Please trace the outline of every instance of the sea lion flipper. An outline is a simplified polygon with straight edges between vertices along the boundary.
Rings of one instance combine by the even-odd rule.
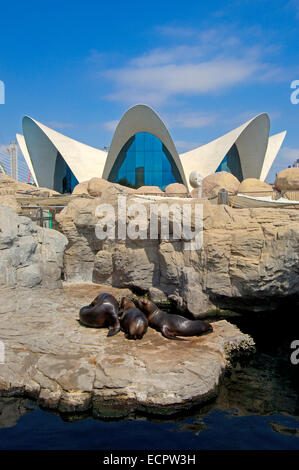
[[[174,340],[183,341],[188,341],[188,340],[175,336],[175,334],[169,330],[167,326],[163,326],[162,330],[161,331],[162,334],[165,338]]]
[[[107,337],[113,336],[120,332],[121,330],[121,328],[120,327],[116,328],[109,327],[109,331],[108,332]]]

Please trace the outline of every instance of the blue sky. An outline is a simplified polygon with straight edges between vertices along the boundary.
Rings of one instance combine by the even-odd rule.
[[[17,132],[22,133],[21,121],[24,115],[28,115],[69,136],[100,148],[109,146],[115,126],[127,108],[137,103],[144,103],[153,107],[166,123],[179,151],[186,151],[220,136],[259,113],[267,111],[271,120],[271,135],[287,129],[287,137],[267,180],[273,181],[276,172],[292,163],[299,155],[299,105],[290,104],[291,82],[299,79],[299,0],[282,1],[274,0],[242,0],[205,2],[166,0],[114,2],[91,1],[79,2],[53,1],[45,3],[27,0],[1,4],[0,80],[5,81],[6,91],[5,105],[0,105],[0,152],[4,149]]]

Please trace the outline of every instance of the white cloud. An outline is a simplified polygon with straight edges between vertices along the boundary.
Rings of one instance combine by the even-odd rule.
[[[247,42],[244,38],[244,44],[240,39],[241,35],[231,34],[226,28],[199,30],[175,26],[163,26],[156,29],[165,37],[175,39],[175,43],[169,46],[156,47],[138,56],[131,58],[122,66],[99,71],[97,75],[102,79],[106,78],[112,86],[112,91],[104,97],[111,101],[119,101],[127,103],[145,102],[155,106],[178,97],[194,96],[202,94],[219,94],[237,85],[261,82],[270,82],[283,79],[283,70],[269,62],[271,51],[266,44]],[[251,31],[246,33],[252,39],[255,32]],[[262,59],[265,54],[267,61]]]
[[[165,121],[166,120],[169,128],[202,128],[208,126],[212,123],[217,119],[217,115],[210,114],[206,113],[196,112],[187,112],[185,113],[178,113],[171,115],[166,115]]]
[[[225,116],[221,118],[222,123],[228,124],[227,125],[231,128],[232,126],[237,127],[241,125],[250,120],[256,116],[264,112],[264,110],[262,109],[251,109],[235,115],[229,116]],[[266,113],[270,116],[269,117],[271,122],[275,119],[279,118],[281,114],[280,111],[274,110]]]
[[[165,49],[166,48],[157,48],[139,57],[134,58],[130,60],[130,65],[138,67],[150,67],[154,66],[172,64],[173,62],[177,63],[182,61],[198,58],[203,56],[203,52],[199,46],[186,46],[183,45],[174,47]]]
[[[113,131],[114,132],[119,122],[118,120],[110,120],[112,121],[108,121],[102,124],[102,127],[107,130],[109,131]]]
[[[299,148],[297,148],[283,147],[280,151],[279,156],[283,158],[284,160],[288,160],[289,164],[293,164],[295,160],[299,158]]]
[[[177,149],[179,153],[188,152],[186,151],[192,150],[202,145],[203,144],[199,142],[195,142],[180,140],[176,140],[175,143]]]
[[[47,122],[46,125],[52,128],[61,129],[69,128],[73,128],[74,126],[73,124],[69,123],[65,123],[54,121],[49,121],[51,122]]]
[[[122,69],[116,69],[105,72],[106,77],[113,81],[117,87],[117,91],[108,95],[108,99],[114,101],[122,100],[126,101],[150,99],[150,102],[161,103],[171,96],[179,94],[188,95],[195,95],[207,93],[219,93],[225,89],[251,79],[255,75],[259,74],[262,70],[261,64],[243,59],[223,59],[217,58],[214,60],[195,64],[191,63],[181,64],[171,64],[155,66],[137,67],[126,67]]]

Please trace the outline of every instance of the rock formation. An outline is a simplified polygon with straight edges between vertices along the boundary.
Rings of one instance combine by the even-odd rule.
[[[79,195],[84,194],[89,195],[95,197],[100,197],[108,188],[113,187],[117,188],[121,191],[124,191],[128,193],[134,193],[135,189],[115,183],[110,182],[102,178],[94,177],[87,181],[82,182],[77,185],[74,189],[72,195]]]
[[[1,201],[1,197],[7,195],[16,196],[17,194],[20,196],[32,196],[43,197],[45,198],[60,194],[58,192],[51,189],[39,187],[29,184],[17,181],[9,176],[5,174],[6,175],[0,174],[0,203]]]
[[[61,287],[61,274],[63,266],[63,256],[67,241],[66,237],[62,234],[56,231],[40,227],[33,223],[30,218],[18,215],[9,207],[0,205],[0,285],[19,286],[33,287],[42,285],[49,288],[54,288]]]
[[[228,192],[233,193],[237,192],[240,182],[235,176],[230,173],[223,171],[211,174],[202,179],[202,197],[216,196],[221,188],[225,188]]]
[[[5,174],[0,174],[0,204],[12,208],[15,212],[20,213],[22,212],[20,202],[19,204],[18,198],[35,197],[39,197],[46,198],[54,196],[60,194],[55,191],[47,188],[38,188],[32,185],[17,181]]]
[[[277,190],[281,192],[284,197],[288,199],[298,201],[299,199],[299,170],[298,166],[293,168],[288,168],[279,172],[276,178],[274,186]]]
[[[102,203],[112,204],[111,221],[113,217],[113,210],[117,216],[117,188],[109,188],[102,197],[91,200],[75,199],[56,217],[62,231],[68,238],[69,244],[65,252],[64,263],[65,278],[71,282],[89,281],[119,287],[128,287],[140,292],[148,292],[153,287],[158,289],[179,307],[189,310],[194,316],[204,315],[207,310],[214,306],[245,311],[265,311],[278,308],[286,301],[299,301],[299,212],[295,209],[233,209],[227,206],[214,205],[202,200],[203,204],[203,247],[198,250],[186,250],[185,240],[161,239],[160,231],[157,239],[130,239],[100,240],[96,235],[95,228],[99,220],[95,213],[97,206]],[[130,195],[127,199],[127,205],[141,201],[146,205],[148,215],[153,198]],[[193,208],[201,200],[176,198],[178,205],[190,204]],[[173,226],[173,218],[170,213],[170,234]]]
[[[165,189],[165,195],[168,196],[178,196],[187,197],[188,195],[188,190],[184,184],[176,183],[170,183]]]
[[[96,177],[94,177],[89,180],[87,184],[87,190],[89,195],[96,197],[101,196],[103,190],[107,188],[111,183],[104,179]]]
[[[140,186],[135,192],[138,194],[159,194],[163,195],[163,191],[157,186]]]
[[[18,296],[13,295],[15,291],[7,288],[0,288],[1,301],[0,310],[0,339],[5,343],[5,363],[0,365],[0,395],[34,398],[42,406],[64,412],[91,410],[95,416],[119,416],[127,414],[134,410],[171,414],[183,408],[189,408],[195,404],[205,402],[217,395],[220,382],[225,371],[230,365],[230,359],[237,355],[251,354],[254,350],[254,341],[225,320],[213,322],[214,332],[208,335],[190,338],[186,343],[168,340],[151,328],[140,341],[129,341],[122,332],[113,337],[107,338],[107,329],[86,328],[78,322],[79,307],[85,305],[104,289],[97,286],[75,285],[60,291],[47,291],[33,288],[28,296],[28,289],[18,288]],[[105,291],[111,292],[119,299],[125,292],[105,287]]]
[[[75,195],[79,195],[84,194],[89,195],[88,190],[88,186],[89,180],[80,183],[74,187],[72,194]]]
[[[12,194],[9,194],[5,195],[0,195],[0,203],[1,205],[9,207],[19,214],[23,211],[22,210],[20,203],[17,200],[16,196]]]
[[[0,429],[12,427],[16,426],[19,419],[26,414],[34,410],[36,407],[29,399],[19,398],[14,398],[4,397],[0,399]]]
[[[238,188],[238,193],[244,193],[250,196],[262,197],[265,196],[271,196],[273,192],[273,190],[272,186],[267,183],[256,178],[245,178],[240,184]]]
[[[283,170],[279,172],[276,178],[274,185],[276,189],[280,191],[295,190],[299,190],[299,168],[295,167],[293,168],[288,168]]]

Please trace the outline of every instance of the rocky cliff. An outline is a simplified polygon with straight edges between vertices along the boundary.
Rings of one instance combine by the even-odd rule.
[[[239,310],[260,311],[279,308],[285,301],[299,302],[299,213],[296,209],[233,209],[227,206],[215,206],[203,201],[203,247],[199,250],[187,251],[183,240],[162,240],[160,234],[157,240],[132,240],[128,237],[123,240],[99,240],[95,233],[95,227],[99,219],[94,215],[98,204],[110,202],[117,213],[117,189],[112,187],[106,190],[101,197],[90,200],[79,198],[72,201],[57,217],[61,229],[69,240],[64,259],[65,279],[75,282],[88,281],[120,287],[128,287],[144,293],[154,287],[183,308],[187,309],[195,316],[199,316],[214,306]],[[171,199],[163,198],[164,203],[195,204],[201,201],[192,199]],[[127,204],[137,201],[137,196],[128,195]],[[149,197],[142,200],[149,206],[154,200]]]
[[[61,276],[63,265],[63,258],[64,250],[67,244],[67,240],[65,236],[57,231],[39,227],[32,222],[30,218],[18,215],[9,207],[0,205],[0,285],[13,286],[33,287],[43,285],[44,287],[53,288],[61,287]]]
[[[98,294],[104,291],[112,293],[119,300],[126,291],[96,286],[64,284],[64,288],[58,290],[28,289],[19,287],[17,297],[13,295],[15,290],[7,287],[0,287],[1,304],[0,309],[0,338],[5,346],[5,363],[0,364],[0,397],[28,397],[36,400],[41,405],[64,413],[90,410],[96,417],[120,417],[135,411],[171,414],[215,398],[226,370],[231,368],[232,361],[240,357],[250,357],[256,349],[251,337],[243,333],[235,326],[224,320],[213,322],[213,333],[197,337],[193,337],[184,342],[170,341],[150,327],[141,341],[128,340],[122,332],[107,339],[107,328],[90,328],[82,326],[78,321],[79,306],[86,304]],[[0,413],[2,408],[0,399]]]

